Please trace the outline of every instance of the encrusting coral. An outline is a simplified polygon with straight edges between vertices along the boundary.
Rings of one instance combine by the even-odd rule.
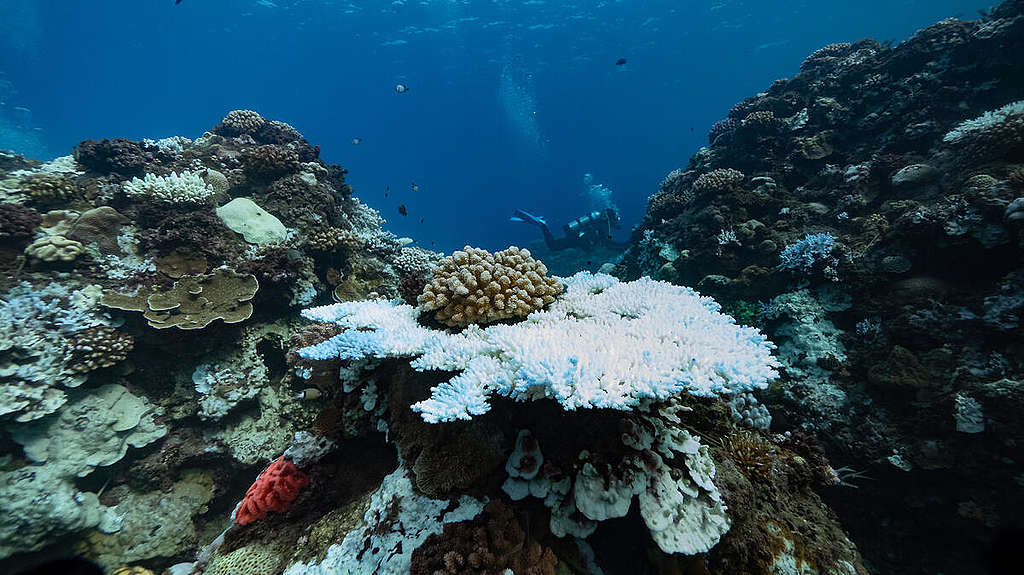
[[[417,300],[425,311],[435,311],[435,319],[445,325],[463,327],[472,324],[485,324],[508,318],[523,317],[554,301],[554,297],[562,291],[561,283],[557,279],[546,276],[547,268],[532,257],[529,251],[513,247],[493,254],[485,250],[466,246],[463,250],[454,252],[451,256],[442,259],[435,269],[433,277]]]

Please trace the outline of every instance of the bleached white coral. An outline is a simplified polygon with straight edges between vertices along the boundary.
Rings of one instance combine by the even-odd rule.
[[[328,341],[299,350],[306,359],[385,357],[416,357],[410,364],[416,370],[458,371],[458,375],[432,389],[432,397],[413,406],[429,423],[472,418],[489,410],[488,398],[495,393],[522,401],[552,396],[566,409],[605,408],[628,410],[647,399],[664,399],[684,391],[701,397],[763,389],[776,375],[777,360],[770,354],[774,346],[755,328],[736,325],[732,318],[721,313],[719,304],[687,288],[645,278],[624,284],[611,276],[582,272],[565,280],[568,289],[545,310],[533,312],[524,320],[513,325],[472,326],[457,334],[430,329],[417,324],[418,310],[409,305],[379,300],[343,303],[306,310],[302,314],[309,320],[335,323],[347,330]]]
[[[210,202],[215,194],[214,189],[206,183],[198,173],[184,170],[180,175],[174,171],[166,177],[148,173],[141,179],[136,177],[124,184],[123,189],[124,194],[131,198],[146,198],[169,203],[187,203],[198,204]]]
[[[0,304],[0,381],[0,416],[9,415],[21,423],[37,419],[55,411],[67,401],[63,388],[77,387],[86,380],[85,374],[73,372],[70,365],[73,338],[76,331],[99,326],[110,325],[110,318],[97,313],[101,290],[98,285],[80,286],[56,283],[38,286],[23,281],[9,290]]]
[[[1000,108],[988,111],[976,118],[963,122],[944,136],[943,141],[948,144],[956,144],[994,129],[1001,125],[1009,122],[1020,123],[1024,120],[1024,99],[1006,105]]]

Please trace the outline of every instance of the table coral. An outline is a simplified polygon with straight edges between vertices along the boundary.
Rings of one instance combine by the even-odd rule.
[[[135,295],[127,295],[114,292],[104,292],[102,302],[103,306],[130,311],[141,311],[151,326],[160,329],[175,327],[186,330],[203,328],[219,318],[229,324],[242,322],[250,317],[254,311],[251,302],[259,287],[255,277],[220,268],[208,275],[182,276],[169,291],[142,291]]]
[[[282,456],[270,464],[260,475],[248,490],[235,515],[235,522],[241,525],[245,525],[262,518],[270,511],[281,512],[287,511],[302,489],[309,485],[309,477],[295,466],[291,461]]]
[[[462,372],[432,389],[432,397],[413,406],[428,423],[470,418],[490,410],[489,397],[496,394],[523,400],[552,396],[566,409],[605,408],[628,410],[648,399],[664,399],[684,391],[702,397],[765,388],[779,363],[770,355],[774,346],[756,329],[736,325],[731,317],[721,314],[717,303],[689,289],[645,278],[628,284],[606,275],[582,272],[566,280],[568,290],[546,310],[534,312],[518,324],[470,328],[456,334],[426,328],[417,322],[418,310],[411,306],[380,300],[349,302],[305,310],[302,315],[314,321],[332,322],[348,330],[329,340],[299,351],[305,359],[359,359],[365,357],[417,357],[410,365],[416,369]]]

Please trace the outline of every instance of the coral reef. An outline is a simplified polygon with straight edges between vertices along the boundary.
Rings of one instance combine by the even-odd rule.
[[[1011,0],[971,22],[952,18],[928,27],[894,47],[869,40],[826,46],[805,59],[799,74],[737,104],[709,133],[709,143],[664,180],[615,273],[626,280],[646,275],[701,289],[735,312],[763,301],[749,317],[778,345],[781,379],[756,399],[772,413],[772,429],[811,433],[824,445],[830,458],[876,479],[827,497],[877,572],[978,572],[975,561],[993,529],[1014,526],[1013,514],[964,511],[1024,507],[1020,494],[1005,489],[1020,478],[1004,447],[1022,436],[1019,424],[991,431],[992,393],[1012,398],[1004,382],[1024,379],[1019,333],[1022,248],[1020,166],[1024,160],[1022,61],[1007,55],[1024,49],[1024,5]],[[757,482],[764,480],[749,464],[735,464],[736,471]],[[713,185],[730,169],[748,175]]]
[[[262,463],[278,458],[301,430],[311,427],[326,398],[297,399],[295,392],[308,384],[288,367],[284,348],[296,325],[297,306],[329,300],[328,269],[340,269],[348,282],[371,284],[382,293],[397,294],[397,238],[381,229],[383,219],[357,199],[344,181],[344,169],[321,163],[317,150],[285,123],[234,114],[235,132],[207,133],[195,140],[180,137],[139,142],[121,139],[82,142],[71,155],[43,163],[0,154],[0,249],[3,253],[0,312],[0,425],[4,430],[0,480],[4,494],[0,525],[2,570],[17,571],[18,554],[72,546],[110,570],[139,562],[156,572],[194,554],[211,532],[220,530]],[[270,229],[273,244],[252,245],[253,220],[236,233],[218,213],[233,197],[253,198],[270,218],[287,217],[294,230]],[[283,159],[291,175],[275,188],[276,174],[245,163],[258,148]],[[270,544],[271,555],[241,551],[237,564],[282,569],[281,546]],[[351,241],[326,251],[306,246],[304,238],[337,230]],[[233,572],[232,562],[221,557],[207,567]],[[273,564],[250,559],[273,556]],[[360,265],[371,256],[376,267]]]

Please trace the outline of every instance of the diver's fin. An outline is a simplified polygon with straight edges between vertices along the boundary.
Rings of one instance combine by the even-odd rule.
[[[516,209],[513,216],[509,218],[510,221],[515,222],[530,223],[538,225],[546,225],[546,221],[543,217],[535,216],[522,210]]]

